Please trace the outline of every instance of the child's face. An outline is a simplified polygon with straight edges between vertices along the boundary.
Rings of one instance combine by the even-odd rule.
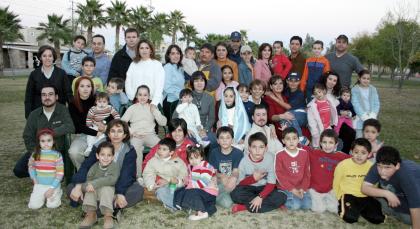
[[[346,101],[346,103],[350,101],[351,97],[350,93],[344,92],[346,93],[342,93],[341,98],[345,103]]]
[[[284,143],[287,150],[291,151],[295,151],[297,148],[299,141],[298,135],[295,133],[287,133],[283,139],[283,143]]]
[[[323,52],[323,47],[319,44],[314,44],[312,48],[312,50],[315,56],[317,57],[321,56],[322,50]]]
[[[196,154],[192,154],[191,157],[188,158],[189,162],[192,166],[196,166],[200,164],[201,162],[202,160],[203,162],[203,157],[200,155]]]
[[[277,43],[273,45],[274,52],[276,55],[280,55],[282,52],[282,48],[280,44]]]
[[[298,89],[300,81],[301,80],[289,79],[287,80],[287,84],[290,89],[290,90],[294,91]]]
[[[235,95],[233,91],[231,90],[225,90],[224,95],[224,100],[226,105],[228,106],[232,106],[234,103],[235,99]]]
[[[108,100],[104,98],[100,98],[96,100],[96,105],[99,109],[103,109],[107,107],[108,103]]]
[[[106,90],[107,90],[108,94],[114,94],[119,93],[123,90],[117,88],[117,84],[113,82],[109,82],[111,83],[108,83]]]
[[[78,50],[80,50],[84,48],[85,47],[85,43],[84,40],[81,39],[77,39],[77,40],[73,42],[73,47]]]
[[[264,90],[262,85],[254,85],[251,89],[251,93],[253,98],[257,100],[259,100],[262,96],[264,94]]]
[[[330,75],[327,77],[326,84],[327,89],[333,89],[337,83],[338,77],[334,75]]]
[[[186,58],[195,60],[196,56],[196,54],[194,50],[189,50],[187,51],[185,57],[186,55]]]
[[[191,103],[193,99],[192,95],[188,95],[190,94],[182,96],[181,101],[183,103]]]
[[[232,72],[229,68],[225,68],[222,73],[223,75],[222,74],[223,79],[225,82],[229,82],[232,81],[233,77],[233,73]]]
[[[368,87],[370,83],[370,80],[371,78],[369,74],[365,74],[361,76],[359,80],[360,80],[360,85],[364,87]]]
[[[114,156],[111,148],[105,147],[101,149],[99,153],[96,154],[96,158],[98,159],[101,166],[107,166],[112,163],[113,159],[114,161]]]
[[[395,173],[400,167],[400,163],[399,163],[396,165],[390,164],[388,165],[380,163],[378,163],[376,164],[378,171],[378,172],[381,178],[388,181]]]
[[[232,146],[233,142],[233,139],[229,132],[221,132],[219,136],[217,141],[221,148],[224,149],[228,149]]]
[[[369,142],[373,142],[376,141],[377,137],[379,136],[379,132],[378,131],[375,127],[371,126],[365,126],[365,128],[363,130],[363,137],[369,141]]]
[[[148,90],[144,88],[142,88],[138,90],[137,97],[136,97],[140,104],[144,104],[148,103],[148,101],[150,97]]]
[[[40,147],[43,150],[51,150],[53,146],[54,141],[52,136],[48,134],[43,134],[45,135],[41,135],[39,139]]]
[[[251,144],[249,148],[249,152],[251,157],[254,161],[258,161],[263,159],[264,157],[264,155],[267,150],[267,146],[262,141],[258,140],[254,140]]]
[[[249,98],[249,92],[247,88],[243,87],[239,89],[239,93],[241,98],[243,102],[247,102]]]
[[[359,145],[355,145],[353,149],[352,150],[352,159],[355,163],[360,165],[365,163],[367,161],[369,153],[367,149],[363,146]]]
[[[193,84],[194,86],[194,90],[200,92],[204,91],[206,83],[205,84],[205,80],[200,78],[201,79],[198,79],[194,80]]]
[[[84,76],[92,76],[93,73],[95,69],[95,65],[94,63],[90,61],[86,61],[83,65],[82,68]]]
[[[170,151],[169,147],[165,145],[159,145],[158,151],[157,152],[158,156],[162,159],[167,159],[165,158],[171,157],[174,152],[175,151]]]
[[[314,95],[317,100],[323,100],[325,99],[326,91],[321,89],[315,89],[314,91]]]
[[[320,143],[321,148],[324,152],[329,153],[334,153],[336,150],[338,144],[337,143],[333,137],[323,137]]]
[[[270,86],[271,90],[275,93],[279,93],[278,94],[282,93],[284,88],[283,82],[280,78],[279,80],[277,80],[271,85]]]

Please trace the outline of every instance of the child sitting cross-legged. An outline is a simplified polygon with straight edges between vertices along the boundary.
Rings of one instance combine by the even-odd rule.
[[[231,193],[231,197],[234,203],[231,211],[234,213],[247,210],[253,213],[261,213],[268,212],[281,207],[286,202],[286,195],[276,189],[276,180],[273,163],[273,158],[271,154],[267,154],[267,138],[263,133],[257,132],[249,137],[248,143],[249,145],[249,152],[241,161],[239,165],[239,176],[236,188]]]
[[[165,138],[159,141],[159,147],[157,152],[155,155],[146,165],[143,172],[143,176],[145,187],[150,191],[155,191],[157,199],[163,202],[164,206],[172,210],[176,210],[173,206],[174,193],[177,188],[183,187],[184,181],[188,174],[186,164],[177,156],[174,157],[174,153],[176,148],[176,142],[170,138]]]

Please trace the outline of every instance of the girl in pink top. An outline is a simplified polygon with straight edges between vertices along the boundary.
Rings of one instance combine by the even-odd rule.
[[[254,79],[258,79],[266,83],[266,85],[272,75],[270,63],[271,61],[272,48],[270,44],[266,43],[263,43],[259,48],[258,56],[258,60],[256,61],[254,69]]]
[[[228,65],[225,65],[221,67],[222,75],[222,81],[220,84],[220,85],[216,91],[216,101],[220,101],[224,91],[226,87],[232,87],[236,88],[239,84],[238,82],[233,80],[233,71],[232,67]]]

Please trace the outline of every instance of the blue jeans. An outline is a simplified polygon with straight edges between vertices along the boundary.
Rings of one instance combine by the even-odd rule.
[[[283,191],[287,196],[287,200],[285,204],[286,208],[290,210],[298,210],[300,209],[307,210],[311,208],[312,204],[310,193],[308,191],[304,193],[303,199],[301,199],[293,194],[292,192],[287,191]]]
[[[290,120],[280,120],[281,124],[285,124],[289,127],[292,127],[296,129],[298,133],[298,136],[302,136],[302,132],[301,127],[306,127],[307,125],[307,113],[303,111],[291,110],[287,112],[289,112],[293,114],[295,118],[296,119]]]
[[[171,191],[168,185],[165,186],[160,188],[159,187],[156,191],[156,195],[157,199],[161,201],[165,206],[171,209],[176,210],[173,205],[174,193],[171,193]]]

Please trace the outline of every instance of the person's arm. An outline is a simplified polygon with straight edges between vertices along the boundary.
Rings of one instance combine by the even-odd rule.
[[[57,67],[56,71],[61,73],[58,74],[62,75],[59,77],[62,78],[63,82],[62,87],[63,94],[64,96],[65,94],[67,103],[71,103],[74,99],[72,87],[72,82],[70,82],[69,77],[67,77],[66,73],[64,70],[60,69],[59,70],[57,66],[56,69]]]
[[[37,70],[34,70],[29,76],[26,87],[25,94],[25,98],[24,102],[25,106],[25,119],[27,119],[32,111],[33,97],[36,96],[35,90],[35,85],[34,81],[35,73],[33,73]]]
[[[146,188],[150,191],[152,191],[155,185],[155,183],[157,172],[152,163],[154,159],[152,159],[145,167],[143,171],[143,176],[145,187]]]
[[[156,65],[155,74],[154,73],[155,89],[153,95],[151,104],[155,105],[156,107],[160,104],[162,103],[162,95],[165,82],[165,72],[160,62],[159,61]]]
[[[359,116],[364,122],[367,118],[367,112],[363,109],[362,104],[361,106],[362,101],[360,101],[361,97],[359,88],[360,87],[356,86],[352,88],[351,93],[352,94],[351,98],[351,102],[353,105],[353,107],[358,117]]]
[[[301,79],[300,84],[300,90],[303,92],[305,92],[306,88],[306,86],[308,78],[308,73],[309,75],[308,70],[309,72],[308,67],[308,63],[306,62],[304,66],[304,68]]]
[[[393,193],[389,191],[384,189],[378,188],[372,184],[366,181],[364,181],[361,188],[362,193],[363,193],[368,196],[375,197],[381,197],[387,199],[388,202],[391,207],[395,207],[401,204],[397,196]]]
[[[134,79],[136,74],[135,72],[136,70],[134,69],[136,65],[134,62],[132,62],[129,67],[126,73],[125,86],[125,91],[127,96],[130,100],[134,100],[136,95],[135,96],[136,90],[137,88],[134,89],[133,86],[135,81]]]
[[[75,132],[75,128],[72,120],[70,115],[68,111],[64,106],[61,112],[60,110],[60,112],[62,116],[62,125],[53,129],[55,134],[55,136],[59,137],[67,134],[71,134]]]
[[[238,82],[239,76],[238,66],[234,61],[233,67],[232,65],[233,73],[233,81],[234,81]]]
[[[323,69],[323,73],[327,73],[326,72],[331,70],[330,63],[328,60],[329,59],[324,58],[324,64],[325,64]]]
[[[412,227],[413,229],[416,228],[420,228],[420,208],[411,208],[409,209],[410,211],[411,219],[412,223]]]
[[[312,110],[312,108],[308,108],[307,115],[308,126],[312,137],[312,146],[314,147],[318,147],[319,145],[319,140],[320,134],[318,130],[318,126],[314,112],[310,111]]]
[[[372,112],[376,113],[375,114],[375,116],[377,116],[379,112],[380,108],[380,102],[378,94],[377,89],[373,87],[372,90],[373,90],[372,93],[372,98],[373,96],[372,100],[373,104],[372,105]]]
[[[59,187],[60,185],[60,183],[64,176],[64,165],[62,156],[59,152],[55,152],[57,153],[57,157],[55,160],[55,169],[56,171],[55,178],[52,184],[51,183],[51,187],[55,189]]]
[[[220,68],[217,63],[212,64],[211,63],[210,66],[209,76],[207,82],[206,90],[210,92],[214,91],[219,87],[222,77],[222,73]]]
[[[261,79],[262,71],[263,68],[262,63],[263,65],[262,61],[256,61],[256,62],[254,66],[254,79]]]
[[[287,56],[283,54],[281,57],[282,62],[283,66],[283,70],[281,72],[281,74],[280,72],[282,78],[286,78],[288,74],[292,67],[292,63],[290,61],[287,57]]]
[[[35,149],[36,143],[36,131],[37,133],[36,120],[35,113],[31,113],[33,114],[28,117],[23,133],[23,138],[26,150],[29,152],[31,152]]]
[[[280,186],[283,187],[289,187],[293,186],[289,181],[290,177],[286,167],[285,168],[282,162],[281,153],[278,153],[275,158],[274,161],[274,170],[277,182],[282,185]]]
[[[209,112],[207,118],[207,122],[205,128],[207,131],[211,131],[212,128],[215,122],[215,102],[213,97],[209,96],[210,103],[209,104]]]
[[[134,148],[131,148],[129,152],[125,155],[118,179],[115,185],[115,194],[119,194],[124,195],[129,187],[136,181],[136,161],[137,155]]]
[[[112,59],[111,63],[109,67],[108,77],[107,80],[107,85],[111,79],[115,77],[121,77],[118,74],[118,70],[120,66],[118,66],[117,60],[119,53],[120,52],[117,52]]]
[[[333,186],[333,190],[335,194],[337,199],[340,199],[342,194],[342,191],[340,187],[340,183],[342,182],[343,174],[344,176],[342,166],[343,161],[337,165],[337,166],[334,171]]]
[[[37,182],[36,175],[36,171],[34,166],[35,160],[34,161],[33,155],[31,155],[28,162],[28,172],[30,177],[34,184],[38,183]]]
[[[358,73],[363,70],[364,70],[364,68],[362,64],[360,63],[359,59],[355,56],[353,56],[354,60],[353,61],[353,70],[357,72],[355,73]]]
[[[163,126],[165,126],[167,123],[167,118],[159,111],[160,110],[156,108],[152,108],[152,113],[155,119],[158,124],[158,125]]]
[[[120,115],[116,110],[116,109],[111,106],[111,115],[112,115],[114,119],[120,119],[121,118]]]
[[[86,126],[91,127],[93,127],[94,123],[94,115],[95,117],[94,111],[94,107],[90,108],[87,114],[86,119]]]
[[[310,185],[311,175],[310,168],[309,153],[311,152],[307,152],[306,155],[307,155],[306,160],[304,166],[304,176],[302,181],[301,186],[304,191],[307,191],[309,189]]]
[[[76,107],[72,104],[69,104],[69,112],[71,117],[73,121],[74,126],[76,131],[76,133],[83,133],[92,136],[96,136],[98,131],[97,131],[86,126],[86,123],[82,121],[82,120],[80,117],[80,113]]]

